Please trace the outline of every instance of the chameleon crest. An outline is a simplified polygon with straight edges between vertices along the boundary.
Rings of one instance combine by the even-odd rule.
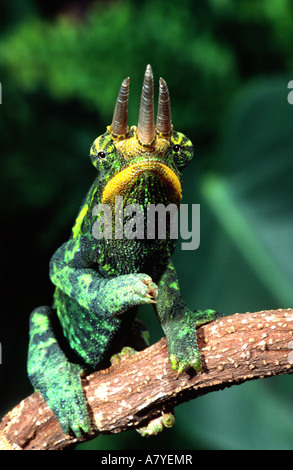
[[[100,369],[109,365],[111,357],[117,354],[125,347],[141,350],[147,346],[145,329],[136,318],[138,306],[152,303],[167,339],[171,367],[181,373],[190,368],[201,371],[201,361],[196,338],[196,326],[216,318],[216,312],[212,310],[190,310],[181,297],[177,276],[171,258],[176,242],[168,235],[164,238],[143,236],[98,238],[92,229],[97,219],[96,208],[102,204],[104,208],[114,208],[117,198],[123,198],[123,208],[135,205],[145,212],[150,204],[179,205],[182,197],[181,172],[193,156],[192,142],[182,133],[174,131],[171,119],[170,97],[166,83],[161,77],[159,84],[159,95],[156,124],[154,114],[154,83],[152,69],[148,64],[145,72],[137,126],[128,126],[129,77],[123,81],[118,95],[111,125],[106,128],[106,132],[95,140],[91,148],[90,157],[97,171],[97,175],[79,210],[70,238],[55,253],[50,262],[50,278],[55,287],[53,306],[41,306],[34,310],[30,317],[30,336],[28,360],[28,372],[31,382],[54,412],[65,433],[74,432],[77,437],[91,428],[80,376],[87,371]],[[154,434],[163,426],[168,426],[174,421],[166,416],[143,430],[142,434]],[[130,213],[123,213],[123,223],[128,224]],[[112,223],[109,232],[115,234]]]

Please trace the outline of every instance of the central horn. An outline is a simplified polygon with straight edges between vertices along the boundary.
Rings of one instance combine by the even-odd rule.
[[[145,73],[142,91],[141,98],[137,131],[138,138],[141,143],[145,145],[149,145],[154,141],[155,137],[154,110],[154,85],[152,67],[148,65]]]

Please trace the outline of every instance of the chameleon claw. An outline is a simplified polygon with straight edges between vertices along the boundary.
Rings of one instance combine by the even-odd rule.
[[[203,369],[202,368],[200,357],[193,359],[195,360],[187,361],[189,360],[178,361],[175,356],[176,355],[170,355],[169,359],[171,364],[172,369],[177,371],[177,374],[176,379],[182,373],[191,368],[192,368],[197,371],[195,372],[199,372]]]
[[[133,348],[125,346],[122,349],[120,352],[113,355],[112,355],[110,359],[111,365],[117,364],[123,360],[128,358],[135,354],[136,354],[136,350]]]
[[[157,303],[154,299],[154,296],[150,294],[146,294],[146,297],[150,299],[150,303],[156,304]]]
[[[156,435],[163,431],[164,428],[170,428],[174,425],[175,421],[175,417],[173,413],[166,413],[162,412],[162,415],[150,421],[147,426],[140,428],[136,429],[137,432],[143,437],[147,437]]]
[[[148,285],[149,291],[144,295],[149,298],[151,303],[156,303],[155,300],[157,298],[158,294],[158,289],[156,285],[152,280],[151,278],[147,278],[143,279],[144,284]]]
[[[178,364],[178,362],[175,356],[176,355],[170,355],[169,358],[171,366],[173,370],[177,370]]]

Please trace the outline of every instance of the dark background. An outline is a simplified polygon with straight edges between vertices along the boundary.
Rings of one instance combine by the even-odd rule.
[[[53,252],[68,238],[77,210],[95,175],[95,170],[88,157],[90,145],[110,124],[118,90],[123,79],[131,76],[129,124],[137,124],[141,86],[146,64],[152,64],[156,83],[156,100],[159,76],[165,77],[170,90],[174,128],[187,134],[195,144],[195,158],[184,174],[184,203],[201,203],[201,243],[198,250],[191,252],[181,250],[179,245],[174,258],[185,300],[194,308],[214,308],[227,314],[292,306],[293,164],[293,107],[288,104],[288,82],[293,79],[293,10],[291,0],[183,0],[179,2],[162,0],[128,1],[52,1],[2,0],[0,8],[0,81],[2,85],[2,102],[0,106],[1,178],[1,300],[0,341],[2,345],[2,364],[0,368],[0,416],[4,414],[20,400],[32,392],[26,373],[29,314],[36,306],[50,304],[53,290],[48,277],[48,263]],[[102,436],[79,448],[117,449],[293,449],[292,376],[283,376],[248,383],[199,398],[176,409],[177,426],[155,438],[143,439],[134,430],[115,436]],[[151,332],[153,342],[163,335],[153,312],[147,309],[141,313]]]

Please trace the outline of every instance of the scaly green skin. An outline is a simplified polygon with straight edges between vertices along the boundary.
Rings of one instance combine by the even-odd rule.
[[[93,213],[94,206],[101,202],[104,188],[117,173],[135,163],[145,161],[161,162],[171,169],[179,180],[182,170],[192,158],[193,150],[190,140],[182,134],[174,131],[168,140],[159,135],[155,146],[131,145],[127,147],[114,137],[109,128],[106,133],[96,139],[91,149],[91,158],[99,173],[81,207],[70,239],[57,250],[50,262],[50,279],[56,287],[53,307],[40,307],[33,311],[30,318],[30,336],[28,366],[28,373],[33,386],[39,391],[58,418],[63,429],[67,434],[72,430],[77,437],[91,428],[80,377],[83,370],[101,368],[107,366],[112,355],[118,353],[125,345],[139,350],[145,347],[144,335],[135,319],[137,309],[140,305],[153,303],[157,314],[167,338],[171,365],[179,373],[191,367],[199,371],[202,367],[196,339],[196,326],[216,318],[213,310],[192,312],[182,300],[175,270],[170,259],[175,244],[175,240],[130,240],[126,239],[98,240],[92,235],[92,227],[97,218]],[[150,171],[133,178],[124,189],[124,204],[137,203],[144,208],[150,203],[170,203],[176,200],[167,183],[162,183],[159,175]],[[143,434],[156,433],[164,422],[163,418],[149,430],[144,429]],[[135,141],[136,131],[134,126],[125,138],[125,142]],[[173,420],[168,416],[168,422]]]

